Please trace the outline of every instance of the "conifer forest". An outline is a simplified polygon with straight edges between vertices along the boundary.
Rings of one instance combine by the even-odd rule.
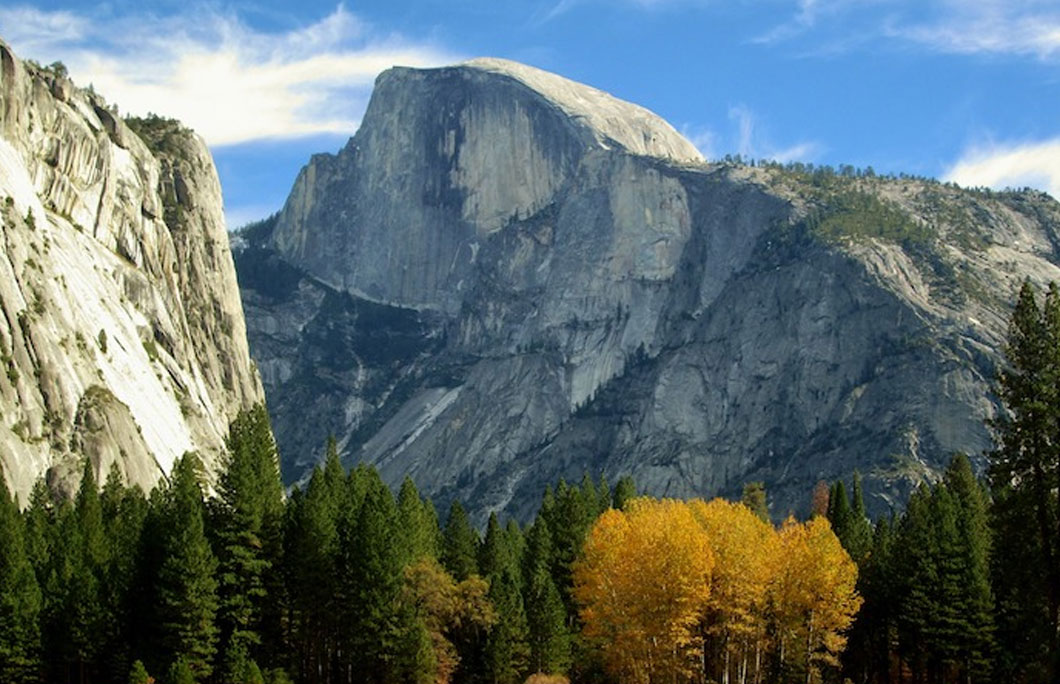
[[[480,532],[457,501],[439,514],[407,478],[395,495],[374,469],[360,464],[347,473],[334,445],[306,483],[285,493],[266,411],[262,405],[240,415],[229,428],[227,469],[212,479],[192,452],[177,461],[168,479],[148,494],[127,485],[115,467],[100,484],[88,463],[74,500],[56,499],[40,481],[29,502],[17,502],[0,485],[0,682],[7,684],[269,684],[607,682],[714,682],[731,684],[1060,682],[1060,504],[1060,290],[1053,286],[1043,298],[1025,284],[1015,308],[997,391],[1007,410],[993,425],[998,441],[981,479],[966,456],[958,453],[937,481],[920,486],[903,510],[870,522],[859,481],[822,483],[806,496],[812,512],[802,521],[790,516],[777,525],[770,518],[765,488],[748,482],[742,501],[682,501],[639,496],[629,477],[612,483],[587,474],[578,485],[561,481],[543,492],[537,517],[527,525],[491,516]]]

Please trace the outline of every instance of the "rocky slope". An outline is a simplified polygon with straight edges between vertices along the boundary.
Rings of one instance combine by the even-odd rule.
[[[53,487],[68,488],[80,478],[80,460],[87,456],[103,477],[115,461],[129,480],[149,489],[184,451],[198,450],[210,468],[216,465],[230,419],[241,409],[263,399],[260,381],[249,357],[244,319],[222,212],[221,190],[211,158],[202,140],[175,122],[156,119],[135,122],[135,132],[96,93],[76,88],[59,68],[43,68],[21,61],[0,42],[0,361],[0,463],[9,485],[24,501],[35,480],[44,473]]]
[[[327,434],[336,434],[347,460],[375,462],[392,484],[408,473],[440,502],[459,495],[481,515],[492,509],[527,515],[547,482],[589,473],[630,474],[656,495],[736,494],[746,480],[765,480],[777,515],[806,508],[814,483],[861,471],[876,513],[904,498],[917,482],[932,477],[955,449],[979,455],[991,442],[983,421],[998,409],[990,388],[998,364],[1010,299],[1023,277],[1042,284],[1058,277],[1060,205],[1043,194],[971,192],[933,182],[793,167],[706,164],[688,142],[652,113],[554,75],[500,60],[480,60],[435,70],[392,69],[381,76],[360,130],[337,155],[316,155],[302,171],[281,214],[248,231],[236,255],[253,354],[261,367],[288,479],[296,479],[318,458]]]

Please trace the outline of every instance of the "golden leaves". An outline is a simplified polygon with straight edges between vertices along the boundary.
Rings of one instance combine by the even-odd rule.
[[[694,666],[699,640],[695,629],[704,610],[709,596],[713,556],[705,533],[685,503],[668,500],[637,499],[629,503],[626,512],[611,510],[601,516],[588,535],[582,558],[574,567],[575,597],[581,606],[586,636],[600,646],[608,669],[624,681],[646,683],[690,674]]]
[[[638,683],[688,681],[699,674],[724,679],[735,672],[758,681],[764,653],[774,651],[785,663],[816,675],[820,664],[833,663],[845,644],[844,632],[862,602],[854,590],[858,570],[823,517],[801,524],[790,518],[778,532],[742,505],[721,500],[684,502],[643,498],[632,501],[625,511],[609,510],[593,525],[574,571],[574,595],[580,606],[584,635],[599,648],[608,671],[621,681]],[[704,641],[713,641],[712,647],[704,650]]]

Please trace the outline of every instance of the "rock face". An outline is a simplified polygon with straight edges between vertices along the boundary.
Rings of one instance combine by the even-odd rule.
[[[52,486],[69,489],[80,479],[81,459],[87,456],[103,478],[115,461],[128,479],[149,489],[184,451],[198,450],[208,467],[216,467],[230,419],[241,409],[263,399],[260,381],[249,357],[243,313],[223,219],[220,188],[211,157],[201,140],[175,122],[156,119],[135,122],[135,132],[96,94],[76,88],[61,71],[22,62],[0,42],[0,327],[0,463],[8,483],[24,504],[35,479],[46,473]]]
[[[1043,284],[1058,277],[1060,205],[1044,194],[971,192],[935,182],[791,167],[708,164],[669,125],[648,111],[553,75],[498,59],[433,70],[392,69],[381,76],[360,130],[337,155],[316,155],[302,171],[281,214],[247,231],[236,255],[252,349],[262,372],[288,479],[298,479],[319,457],[328,434],[335,434],[347,460],[375,463],[392,484],[408,474],[440,503],[458,496],[481,515],[501,508],[522,517],[532,511],[545,484],[561,477],[633,474],[642,487],[658,495],[735,495],[746,481],[765,480],[775,516],[807,508],[814,483],[861,471],[875,513],[903,499],[920,480],[933,477],[955,449],[978,455],[991,444],[983,421],[999,409],[990,389],[1000,358],[1010,300],[1024,277]]]

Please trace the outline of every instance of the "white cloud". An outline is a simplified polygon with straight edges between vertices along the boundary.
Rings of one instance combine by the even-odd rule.
[[[88,22],[83,18],[69,11],[44,12],[32,7],[16,7],[12,8],[0,8],[0,34],[20,50],[30,53],[36,53],[53,49],[56,45],[78,41],[84,38],[88,28]]]
[[[729,107],[728,116],[730,127],[727,134],[706,126],[686,123],[680,127],[680,133],[693,144],[706,159],[717,159],[727,154],[737,154],[746,159],[769,159],[784,163],[791,161],[811,162],[820,156],[824,149],[819,143],[812,141],[804,141],[792,145],[779,147],[774,145],[764,126],[760,124],[760,119],[751,108],[744,104],[737,104]]]
[[[804,141],[789,146],[779,147],[775,145],[759,123],[759,119],[751,109],[742,103],[729,108],[729,118],[736,126],[735,148],[738,154],[745,158],[751,159],[764,158],[784,163],[791,161],[811,161],[820,155],[823,146],[813,141]]]
[[[681,135],[691,142],[705,159],[710,159],[715,157],[716,152],[717,136],[715,132],[708,128],[686,124],[681,127],[680,131]]]
[[[377,74],[392,65],[427,66],[456,61],[455,57],[432,45],[413,43],[397,37],[377,37],[363,22],[340,5],[333,13],[311,25],[273,34],[251,28],[234,15],[204,8],[165,18],[148,15],[128,16],[108,21],[68,12],[44,12],[26,8],[0,9],[0,24],[17,53],[49,62],[62,59],[77,82],[91,85],[125,112],[140,114],[154,112],[178,118],[201,134],[209,144],[217,146],[271,138],[287,138],[324,133],[354,133]]]
[[[828,39],[826,54],[874,39],[913,43],[934,51],[959,54],[995,53],[1051,58],[1060,56],[1060,7],[1055,0],[784,0],[790,7],[789,19],[751,39],[755,43],[772,44],[798,38],[813,31],[816,37],[823,33],[840,33],[845,37],[838,40]]]
[[[1017,144],[1004,144],[974,147],[965,152],[962,157],[945,171],[943,180],[952,181],[965,186],[983,186],[999,189],[1007,187],[1033,187],[1048,192],[1055,198],[1060,198],[1060,137],[1040,142]]]
[[[1027,14],[1023,15],[1010,11],[985,11],[980,10],[961,13],[938,22],[922,24],[891,26],[885,31],[888,35],[919,43],[941,52],[964,54],[984,53],[1030,55],[1042,58],[1048,58],[1060,55],[1060,13]]]

